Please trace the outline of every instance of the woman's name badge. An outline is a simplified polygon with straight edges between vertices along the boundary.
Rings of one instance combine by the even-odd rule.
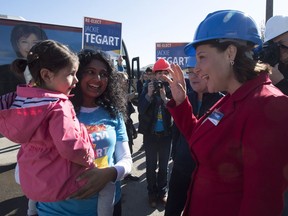
[[[222,118],[223,118],[224,114],[219,111],[215,110],[209,115],[208,119],[216,126],[217,126]]]

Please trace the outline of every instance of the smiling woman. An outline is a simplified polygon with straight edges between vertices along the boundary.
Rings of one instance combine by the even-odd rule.
[[[15,26],[12,30],[10,40],[13,48],[18,58],[19,57],[26,58],[29,51],[33,45],[42,40],[46,40],[47,39],[47,35],[46,34],[42,29],[37,26],[25,24],[20,24]]]
[[[170,72],[174,80],[168,79],[174,99],[167,104],[176,124],[188,142],[190,150],[197,160],[197,166],[192,179],[185,210],[183,215],[204,216],[218,215],[225,216],[263,216],[280,215],[283,208],[283,194],[288,185],[287,174],[287,168],[288,160],[287,156],[288,148],[287,143],[288,137],[286,127],[288,119],[288,99],[271,83],[267,66],[253,59],[251,54],[253,47],[261,43],[257,28],[252,18],[240,11],[230,10],[224,10],[211,13],[200,23],[196,31],[194,39],[186,48],[186,54],[191,55],[196,49],[197,63],[194,70],[201,78],[207,80],[208,92],[221,91],[227,91],[227,95],[215,104],[210,111],[199,119],[191,112],[198,107],[192,107],[186,97],[184,77],[179,66],[172,63]]]
[[[87,191],[91,191],[98,192],[97,201],[95,204],[97,207],[97,215],[113,215],[113,206],[119,206],[121,203],[120,199],[121,195],[120,180],[131,171],[132,161],[128,143],[128,139],[125,126],[126,110],[126,93],[123,87],[123,80],[117,73],[108,55],[104,52],[85,49],[79,53],[80,66],[77,75],[79,82],[74,90],[74,95],[71,99],[76,111],[77,117],[87,128],[97,153],[97,158],[95,162],[98,168],[93,170],[91,175],[87,175],[88,183],[73,196],[83,198],[83,194],[87,196]],[[114,209],[114,213],[118,211]]]

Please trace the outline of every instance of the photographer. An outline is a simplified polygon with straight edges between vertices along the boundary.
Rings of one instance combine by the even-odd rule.
[[[273,16],[267,21],[265,30],[265,34],[264,45],[262,51],[262,61],[270,64],[272,72],[270,78],[273,84],[281,90],[284,94],[288,95],[288,16]],[[261,56],[260,59],[261,61]]]
[[[265,34],[265,38],[264,42],[268,45],[266,51],[265,47],[262,52],[269,53],[268,49],[269,50],[275,50],[270,48],[276,45],[278,49],[270,54],[266,55],[271,59],[275,59],[276,65],[272,69],[272,74],[269,76],[275,86],[279,88],[285,95],[288,95],[288,16],[281,16],[277,15],[279,16],[274,16],[269,19],[266,24]],[[288,192],[285,192],[284,199],[284,208],[282,214],[282,216],[288,215]],[[271,62],[270,66],[273,66],[274,62]]]
[[[171,92],[167,82],[163,82],[163,74],[168,75],[168,69],[170,69],[170,64],[164,59],[161,58],[154,64],[153,71],[155,78],[149,82],[145,83],[142,93],[139,98],[138,108],[139,114],[139,125],[138,132],[143,134],[143,140],[146,157],[146,174],[148,186],[147,187],[148,190],[149,204],[152,208],[156,208],[158,200],[162,205],[166,205],[167,195],[167,187],[168,163],[170,155],[171,143],[172,138],[171,136],[172,120],[171,116],[166,107],[166,104],[171,97]],[[159,169],[158,174],[156,173],[157,165],[158,161]]]

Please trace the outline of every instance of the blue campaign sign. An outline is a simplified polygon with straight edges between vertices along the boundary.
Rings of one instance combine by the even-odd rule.
[[[17,58],[26,58],[28,52],[33,45],[39,41],[47,39],[52,39],[69,46],[69,48],[76,52],[80,51],[82,47],[82,28],[76,27],[63,26],[59,25],[30,22],[20,20],[0,19],[0,65],[10,64],[14,60]]]
[[[160,43],[156,43],[156,62],[159,58],[163,58],[166,59],[169,63],[173,63],[177,64],[183,69],[184,69],[186,64],[187,64],[187,60],[188,56],[184,53],[184,48],[188,43],[189,42],[177,43],[172,43],[158,42]]]
[[[122,38],[121,34],[122,28],[122,24],[118,22],[111,21],[94,18],[86,17],[84,17],[83,37],[83,47],[86,48],[98,50],[101,50],[109,52],[112,56],[116,56],[120,54],[121,46],[121,42]]]

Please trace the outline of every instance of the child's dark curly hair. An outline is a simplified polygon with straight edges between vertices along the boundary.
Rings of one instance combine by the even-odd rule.
[[[83,101],[83,96],[82,91],[80,85],[82,79],[83,73],[86,67],[91,61],[95,59],[100,61],[104,63],[107,67],[108,77],[108,82],[106,90],[104,91],[102,95],[95,99],[95,104],[104,107],[109,113],[112,118],[116,118],[120,114],[126,120],[126,106],[127,102],[125,89],[123,87],[123,83],[115,70],[113,65],[108,54],[102,51],[97,51],[85,49],[78,54],[80,65],[77,73],[77,77],[79,81],[76,86],[71,93],[75,95],[71,99],[73,104],[77,115],[78,114],[82,105]]]

